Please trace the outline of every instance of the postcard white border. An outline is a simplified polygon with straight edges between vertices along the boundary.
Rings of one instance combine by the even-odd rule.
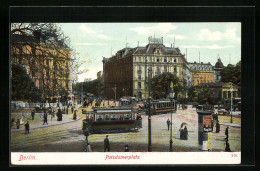
[[[86,153],[88,152],[76,153],[72,153],[56,152],[52,153],[48,152],[38,153],[25,152],[11,152],[11,165],[101,165],[99,164],[108,165],[142,165],[161,164],[165,165],[178,164],[241,164],[241,152],[171,152],[137,152],[133,153],[129,152],[94,152]]]

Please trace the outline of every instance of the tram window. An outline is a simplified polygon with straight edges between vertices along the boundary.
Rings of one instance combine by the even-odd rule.
[[[112,120],[118,120],[117,115],[113,115],[111,119]]]
[[[109,120],[109,115],[105,115],[105,120]]]
[[[123,120],[123,114],[120,114],[119,119],[119,120]]]
[[[97,115],[97,120],[103,120],[103,115]]]
[[[125,120],[129,120],[130,118],[129,114],[124,114],[124,118]]]

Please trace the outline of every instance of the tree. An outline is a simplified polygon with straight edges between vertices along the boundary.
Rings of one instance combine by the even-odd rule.
[[[229,65],[222,70],[220,74],[221,76],[221,81],[224,82],[231,82],[236,85],[240,86],[241,84],[241,61],[239,61],[235,66],[231,65]]]
[[[81,94],[81,93],[85,94],[85,95],[89,93],[92,94],[97,97],[99,96],[103,96],[104,86],[103,80],[101,77],[94,80],[85,82],[79,82],[75,84],[73,84],[73,92],[75,92],[77,94]]]
[[[72,80],[71,74],[79,74],[85,71],[79,69],[82,64],[82,61],[79,56],[76,52],[72,50],[69,37],[65,36],[59,25],[54,23],[11,23],[11,60],[21,64],[25,65],[28,73],[34,82],[38,82],[37,87],[40,87],[42,99],[46,99],[48,97],[67,96],[71,88],[70,85]]]
[[[169,95],[170,89],[170,82],[173,82],[173,87],[175,95],[176,98],[178,94],[181,90],[181,84],[179,83],[179,79],[177,76],[167,72],[156,76],[151,79],[151,91],[152,97],[158,99],[165,98]]]
[[[11,72],[12,78],[11,76],[12,85],[12,89],[11,96],[12,100],[18,101],[35,102],[39,102],[41,98],[41,95],[39,90],[35,85],[35,84],[30,77],[27,72],[26,68],[21,65],[16,63],[12,63],[12,68]]]
[[[191,87],[189,90],[189,99],[192,101],[197,102],[201,104],[205,104],[206,102],[210,102],[208,103],[213,104],[214,100],[212,96],[213,92],[211,89],[206,86],[197,86],[195,87]]]

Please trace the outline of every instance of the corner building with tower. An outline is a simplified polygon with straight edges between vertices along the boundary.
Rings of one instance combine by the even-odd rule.
[[[163,38],[156,38],[148,37],[149,43],[144,47],[140,47],[138,46],[134,48],[127,47],[120,50],[114,55],[109,58],[103,58],[104,90],[105,88],[104,94],[106,98],[113,99],[115,98],[115,93],[112,89],[116,89],[116,98],[124,96],[132,96],[141,99],[148,99],[148,72],[150,72],[151,78],[162,73],[167,72],[174,74],[178,77],[181,83],[184,83],[184,79],[186,80],[186,84],[189,84],[186,79],[187,79],[187,71],[189,71],[189,67],[184,55],[180,52],[179,48],[175,48],[174,46],[166,47],[163,43]]]

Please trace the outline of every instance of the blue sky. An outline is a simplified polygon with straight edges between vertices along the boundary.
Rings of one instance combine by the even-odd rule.
[[[178,47],[184,55],[187,47],[187,58],[189,62],[199,61],[199,53],[200,55],[200,62],[210,62],[213,66],[216,63],[218,54],[225,66],[230,63],[235,64],[241,60],[241,24],[238,22],[234,23],[226,22],[215,23],[209,22],[207,23],[60,23],[60,25],[65,34],[70,37],[72,46],[80,55],[82,59],[86,61],[86,64],[82,65],[82,69],[88,69],[88,72],[85,73],[78,76],[78,81],[80,82],[87,78],[96,79],[96,73],[103,70],[103,66],[102,61],[103,57],[111,57],[111,48],[113,55],[119,50],[127,46],[130,47],[136,47],[139,40],[139,46],[144,46],[148,44],[148,36],[154,36],[157,38],[163,37],[164,46],[165,45],[170,47],[175,38],[175,47]]]

